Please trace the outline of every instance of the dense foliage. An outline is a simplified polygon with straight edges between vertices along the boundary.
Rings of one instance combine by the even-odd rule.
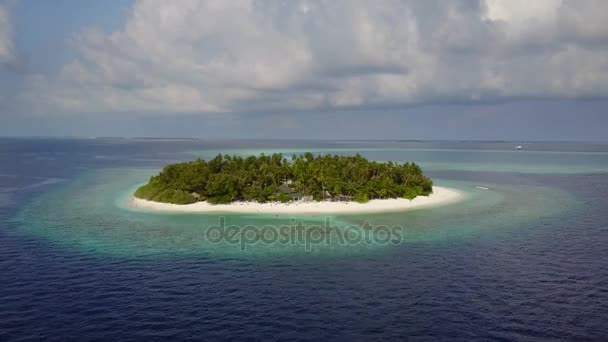
[[[221,155],[207,161],[199,159],[189,162],[167,165],[160,174],[150,178],[149,182],[135,192],[135,197],[161,202],[180,204],[186,204],[198,201],[208,201],[212,203],[226,203],[242,200],[263,202],[272,201],[286,202],[299,199],[328,200],[353,200],[359,202],[366,202],[371,199],[396,198],[404,198],[411,199],[420,195],[429,195],[432,191],[432,181],[423,175],[419,166],[414,163],[397,164],[392,162],[382,163],[367,160],[358,154],[354,156],[319,155],[315,157],[311,152],[300,156],[292,156],[291,161],[278,154],[245,157]]]

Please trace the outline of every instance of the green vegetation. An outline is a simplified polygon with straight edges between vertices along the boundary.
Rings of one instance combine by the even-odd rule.
[[[358,154],[354,156],[319,155],[315,157],[311,152],[300,156],[292,156],[290,161],[279,154],[244,157],[219,155],[208,161],[198,159],[194,161],[167,165],[160,174],[150,178],[149,182],[135,192],[135,197],[161,202],[180,204],[186,204],[198,201],[207,201],[211,203],[228,203],[241,200],[262,202],[273,201],[287,202],[292,200],[307,199],[319,201],[324,200],[351,200],[363,203],[371,199],[402,198],[412,199],[417,196],[426,196],[432,192],[432,181],[423,175],[419,166],[414,163],[397,164],[392,162],[382,163],[367,160]]]

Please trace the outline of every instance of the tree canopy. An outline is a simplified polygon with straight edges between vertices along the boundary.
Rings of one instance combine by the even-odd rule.
[[[359,202],[366,202],[372,199],[403,198],[412,199],[417,196],[426,196],[432,192],[432,181],[424,176],[419,166],[413,163],[376,162],[370,161],[358,154],[354,156],[316,155],[309,152],[299,156],[293,155],[289,160],[281,154],[264,155],[244,157],[220,154],[211,160],[198,159],[193,161],[168,165],[157,175],[151,177],[148,183],[135,191],[135,197],[161,202],[180,204],[186,204],[198,201],[207,201],[211,203],[229,203],[235,201],[252,201],[263,202],[274,201],[287,202],[295,199],[328,200],[351,200]]]

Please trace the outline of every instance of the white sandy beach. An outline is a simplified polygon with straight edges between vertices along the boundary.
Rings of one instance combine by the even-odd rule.
[[[464,197],[462,193],[456,189],[434,186],[431,196],[419,196],[412,200],[402,199],[382,199],[372,200],[367,203],[345,202],[341,201],[301,202],[277,203],[236,202],[229,204],[212,204],[205,202],[197,202],[192,204],[182,205],[163,203],[140,199],[131,196],[129,203],[132,208],[154,211],[191,213],[246,213],[269,214],[349,214],[402,211],[439,206],[459,201]]]

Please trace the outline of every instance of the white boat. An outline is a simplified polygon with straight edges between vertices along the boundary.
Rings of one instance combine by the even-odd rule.
[[[514,148],[518,150],[524,149],[523,148],[523,146],[519,145]]]
[[[489,188],[480,186],[476,186],[477,189],[484,190],[489,190]]]

